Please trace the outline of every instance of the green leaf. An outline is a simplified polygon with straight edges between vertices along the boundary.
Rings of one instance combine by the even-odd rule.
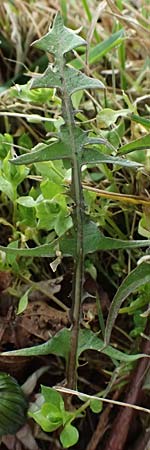
[[[11,248],[10,246],[4,247],[5,246],[0,246],[0,251],[2,251],[6,253],[6,255],[10,255],[14,258],[18,255],[22,256],[41,257],[55,257],[56,255],[55,249],[58,244],[58,240],[55,241],[49,244],[45,244],[38,247],[32,248],[21,248],[19,249],[15,247],[15,242],[12,242],[11,244]],[[13,246],[14,244],[14,248]]]
[[[22,349],[6,352],[0,353],[1,356],[36,356],[53,354],[64,358],[68,363],[68,359],[70,352],[70,348],[71,330],[64,328],[44,344]],[[87,350],[96,350],[103,353],[109,357],[113,360],[125,362],[132,362],[148,355],[143,354],[137,354],[129,355],[118,350],[109,345],[106,347],[104,342],[94,333],[90,330],[86,329],[82,330],[82,328],[79,333],[78,349],[77,354],[77,360],[82,353]]]
[[[41,162],[53,160],[66,159],[71,159],[72,157],[69,132],[67,127],[65,125],[61,126],[59,135],[60,141],[49,144],[50,145],[41,143],[34,147],[30,153],[22,155],[10,161],[16,165],[36,163]],[[85,144],[94,144],[92,143],[103,144],[109,146],[109,144],[106,140],[99,138],[92,138],[88,137],[86,132],[75,126],[74,131],[74,137],[78,151],[78,154]],[[81,158],[81,164],[92,163],[106,162],[110,163],[115,161],[114,157],[108,157],[96,149],[92,149],[86,148],[83,153],[83,158]],[[136,167],[139,165],[133,162],[124,160],[120,158],[118,158],[117,164],[124,165],[130,164],[131,167]]]
[[[138,226],[138,233],[142,236],[147,237],[149,240],[150,236],[150,218],[148,214],[147,216],[144,212],[143,215],[140,220]]]
[[[62,160],[56,160],[58,161],[40,162],[36,163],[36,169],[38,172],[38,174],[41,174],[44,179],[46,178],[52,182],[57,184],[60,185],[60,183],[64,184],[64,179],[66,175],[66,169],[64,169],[64,166]]]
[[[50,30],[45,36],[38,40],[33,43],[37,48],[39,48],[44,51],[47,52],[51,53],[58,57],[61,55],[61,56],[77,47],[84,45],[86,45],[86,41],[76,34],[76,33],[69,29],[64,26],[63,20],[59,12],[55,17],[53,24],[53,26]]]
[[[65,328],[64,329],[60,331],[54,336],[46,342],[43,344],[31,347],[13,351],[13,355],[23,356],[32,356],[47,355],[52,354],[57,355],[63,357],[67,361],[70,350],[70,330],[69,330]],[[12,355],[12,352],[7,352],[8,355],[8,353]]]
[[[141,124],[142,125],[146,127],[144,128],[150,129],[150,120],[146,118],[142,117],[138,115],[132,114],[133,115],[129,116],[129,119],[136,122]]]
[[[71,160],[71,150],[69,146],[66,147],[62,142],[57,142],[49,145],[45,144],[39,144],[35,147],[33,148],[32,152],[28,153],[29,154],[22,155],[16,158],[11,160],[11,163],[18,165],[29,164],[44,161],[57,160],[65,158],[70,158]]]
[[[33,80],[31,84],[31,89],[40,88],[56,88],[62,90],[62,83],[60,75],[58,70],[55,70],[51,68],[51,65],[49,65],[46,70],[42,75],[36,76]]]
[[[44,402],[44,403],[41,408],[41,410],[42,414],[48,418],[52,425],[59,427],[62,422],[62,414],[59,408],[52,402]]]
[[[6,253],[6,255],[8,255],[14,258],[18,255],[18,256],[22,256],[29,257],[29,256],[34,257],[55,257],[56,255],[56,248],[58,248],[58,244],[59,240],[57,238],[54,242],[47,244],[42,245],[37,247],[31,248],[16,248],[15,246],[15,242],[11,242],[11,248],[9,243],[8,247],[0,246],[0,251],[2,251]]]
[[[24,132],[25,133],[22,133],[20,137],[18,139],[18,144],[21,148],[22,146],[24,150],[27,149],[28,149],[28,150],[32,148],[33,145],[32,140],[29,134]]]
[[[96,251],[99,247],[100,242],[101,238],[101,233],[94,222],[88,222],[86,220],[83,226],[83,246],[84,254],[92,253]],[[67,234],[63,236],[60,242],[60,248],[63,254],[65,254],[69,256],[74,256],[76,252],[76,233],[74,229],[71,229],[71,231],[67,233]]]
[[[94,148],[93,149],[89,148],[87,148],[82,152],[81,161],[81,165],[88,164],[92,164],[96,165],[97,163],[116,164],[121,166],[122,167],[134,168],[135,169],[139,167],[142,167],[142,164],[132,161],[117,157],[118,156],[110,156],[101,152],[98,150]]]
[[[36,257],[56,257],[56,250],[59,244],[61,250],[64,256],[74,256],[75,252],[75,240],[68,231],[65,236],[56,240],[49,244],[45,244],[34,248],[15,248],[15,242],[11,242],[11,247],[0,246],[0,250],[8,255],[12,255],[13,257],[17,256],[22,256],[29,257],[27,256]],[[100,232],[97,236],[92,235],[92,228],[90,232],[88,228],[84,241],[84,249],[85,253],[90,253],[101,250],[106,251],[111,250],[124,249],[135,248],[150,247],[150,239],[144,240],[137,240],[126,241],[118,239],[115,239],[103,236]],[[93,242],[91,241],[93,236]]]
[[[55,430],[61,426],[62,424],[62,420],[59,418],[55,423],[51,422],[47,416],[43,414],[42,409],[34,412],[30,411],[28,413],[29,417],[33,418],[40,426],[43,430],[43,431],[47,432],[51,432]]]
[[[90,409],[95,413],[100,413],[102,411],[103,407],[103,403],[102,401],[97,399],[96,401],[96,399],[92,399],[90,402]]]
[[[110,108],[104,108],[98,113],[97,118],[97,123],[100,128],[106,128],[113,124],[117,121],[118,117],[126,117],[128,114],[128,109],[118,110],[117,111]]]
[[[14,252],[6,254],[6,260],[8,265],[9,265],[13,268],[14,272],[18,272],[19,270],[19,266],[16,261],[16,256]],[[10,250],[13,246],[13,249],[17,249],[18,247],[18,241],[14,241],[16,242],[11,242],[9,243],[7,248],[10,248]]]
[[[149,246],[150,240],[128,241],[124,241],[119,239],[115,239],[103,236],[103,235],[98,228],[94,222],[85,222],[83,228],[83,244],[84,254],[92,253],[100,250],[104,250],[123,249],[136,248],[144,246]],[[74,257],[76,250],[76,235],[75,231],[71,229],[60,239],[59,243],[60,249],[64,255]]]
[[[13,201],[15,197],[15,191],[14,191],[12,183],[6,179],[1,175],[0,176],[0,191],[5,193],[11,201]]]
[[[2,160],[7,156],[8,152],[10,149],[13,143],[13,138],[11,134],[5,133],[3,134],[5,135],[1,134],[0,135],[0,159],[2,159]]]
[[[28,208],[30,208],[35,207],[36,203],[33,198],[34,197],[28,196],[22,196],[24,197],[20,197],[15,201],[19,204]]]
[[[20,298],[18,306],[17,315],[21,314],[27,307],[28,305],[28,300],[29,292],[31,291],[30,287],[21,298]]]
[[[130,142],[129,143],[122,146],[118,151],[121,154],[126,154],[132,152],[136,150],[141,150],[150,149],[150,134],[148,134],[144,136],[143,137]]]
[[[33,89],[38,87],[39,88],[50,88],[54,87],[60,89],[62,92],[64,89],[64,84],[68,95],[72,95],[74,92],[85,89],[103,89],[105,88],[104,84],[100,81],[96,79],[88,77],[88,76],[81,72],[77,70],[67,66],[64,69],[63,73],[64,83],[60,76],[59,71],[58,73],[53,71],[49,65],[48,67],[44,73],[44,74],[37,77],[33,80],[31,87]]]
[[[64,402],[62,397],[59,393],[59,392],[52,388],[42,385],[41,387],[41,391],[44,398],[46,402],[54,403],[56,407],[62,411],[63,411],[64,407]]]
[[[31,90],[31,82],[30,80],[27,84],[23,85],[17,85],[16,83],[15,87],[12,87],[10,91],[10,97],[14,97],[28,103],[30,102],[35,103],[41,104],[45,103],[51,99],[53,94],[53,90],[51,89],[41,89]],[[21,145],[23,144],[18,144]]]
[[[72,229],[72,217],[69,215],[67,210],[62,208],[57,216],[56,221],[55,219],[55,224],[54,228],[56,232],[57,235],[60,236],[64,235],[71,227]]]
[[[108,250],[125,249],[134,248],[138,248],[145,247],[150,245],[150,240],[132,240],[130,241],[126,240],[126,241],[119,239],[115,239],[103,236],[102,236],[100,240],[99,241],[99,245],[97,248],[97,249],[106,251]]]
[[[106,347],[105,343],[99,338],[97,334],[92,332],[91,330],[85,329],[84,330],[80,330],[77,357],[79,358],[80,355],[87,350],[96,350],[103,353],[107,356],[111,358],[113,360],[124,362],[129,362],[129,363],[137,360],[143,357],[145,355],[141,354],[135,354],[131,355],[126,353],[120,352],[122,351],[117,350],[111,346],[110,345]]]
[[[60,439],[61,443],[62,444],[64,448],[68,448],[74,445],[78,442],[79,437],[79,433],[76,427],[72,426],[71,424],[67,424],[64,428],[60,435]]]
[[[62,194],[64,191],[64,187],[61,183],[61,180],[59,180],[59,185],[58,183],[54,183],[53,181],[46,179],[47,180],[43,180],[43,181],[40,185],[41,191],[43,195],[44,198],[47,199],[51,200],[55,198],[58,194]],[[64,197],[63,198],[64,200]]]
[[[31,228],[36,228],[37,224],[36,215],[35,207],[31,207],[19,205],[17,213],[18,223],[20,225],[24,225]]]
[[[143,263],[138,266],[126,277],[121,285],[118,290],[112,302],[110,307],[106,325],[105,332],[105,344],[107,345],[110,339],[111,334],[114,323],[118,314],[120,308],[124,300],[131,294],[140,287],[145,284],[149,282],[150,282],[150,265],[146,263]]]
[[[60,206],[58,203],[46,200],[44,200],[39,203],[37,203],[36,209],[36,213],[38,220],[38,229],[44,229],[48,231],[53,230],[51,229],[55,228],[55,223],[57,219],[57,217],[60,212]]]

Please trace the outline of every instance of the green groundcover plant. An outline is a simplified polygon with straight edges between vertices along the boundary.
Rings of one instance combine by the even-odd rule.
[[[77,373],[79,356],[86,349],[101,351],[116,362],[132,362],[144,356],[140,354],[129,355],[115,349],[109,345],[112,329],[123,301],[133,292],[150,281],[150,272],[148,263],[143,262],[126,277],[117,291],[110,308],[104,333],[104,341],[90,330],[80,328],[80,311],[81,307],[85,256],[100,250],[129,249],[149,246],[149,240],[129,241],[106,237],[102,233],[96,223],[92,221],[84,198],[82,183],[82,174],[84,167],[103,164],[115,165],[133,170],[141,169],[142,164],[125,158],[124,155],[138,148],[146,149],[149,144],[143,139],[125,146],[119,149],[120,155],[114,155],[114,149],[106,139],[82,129],[76,118],[78,111],[73,106],[73,96],[76,92],[86,90],[105,90],[103,83],[99,80],[86,75],[68,62],[69,54],[76,48],[86,46],[86,41],[72,30],[65,27],[61,16],[58,12],[52,26],[47,34],[33,44],[38,48],[49,53],[53,59],[43,74],[36,74],[26,87],[17,94],[23,98],[27,98],[34,102],[36,95],[43,103],[54,90],[61,110],[61,118],[58,128],[58,132],[51,133],[51,138],[46,142],[37,144],[28,152],[12,159],[10,164],[10,153],[4,154],[4,161],[1,171],[0,189],[7,194],[11,201],[17,204],[22,222],[22,226],[30,223],[34,230],[34,238],[37,246],[33,248],[15,246],[13,242],[7,247],[0,246],[1,251],[11,263],[15,261],[16,256],[30,257],[50,257],[54,259],[53,264],[58,264],[63,256],[72,258],[74,265],[72,287],[71,328],[62,330],[47,342],[38,346],[6,353],[8,355],[24,355],[28,356],[48,354],[53,354],[61,356],[65,359],[67,386],[70,390],[77,388]],[[100,412],[103,404],[98,400],[88,400],[81,407],[74,411],[66,407],[62,396],[53,389],[43,386],[40,398],[30,407],[29,416],[35,419],[45,432],[51,432],[60,428],[60,438],[62,445],[66,448],[75,444],[79,437],[77,428],[71,422],[82,415],[89,404],[93,412]],[[17,186],[29,175],[29,165],[34,165],[49,174],[49,178],[42,183],[42,194],[45,200],[31,191],[30,195],[17,197]],[[48,231],[55,231],[48,243],[41,245],[36,234],[37,219],[39,228],[44,228]],[[99,113],[99,121],[105,121],[109,124],[116,120],[118,114],[107,108]],[[27,304],[28,290],[21,301],[19,312],[23,311]],[[56,161],[61,161],[60,171],[53,165]],[[21,216],[24,206],[29,213],[26,217]],[[31,120],[40,120],[39,115],[33,115]],[[56,176],[51,180],[52,166],[54,170]],[[119,115],[126,115],[128,111],[122,110]],[[9,142],[10,138],[7,134],[4,140]],[[63,184],[65,178],[67,187]],[[27,147],[33,145],[28,142]]]

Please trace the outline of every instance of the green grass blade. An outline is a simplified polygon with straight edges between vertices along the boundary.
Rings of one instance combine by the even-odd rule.
[[[107,54],[110,50],[122,43],[122,42],[124,38],[124,30],[122,29],[118,31],[110,36],[109,38],[98,44],[93,48],[89,51],[89,65],[99,62],[101,58]],[[85,53],[80,59],[80,61],[76,59],[76,60],[71,61],[72,66],[78,69],[79,69],[83,68],[85,61]],[[82,61],[83,59],[83,63]]]
[[[113,326],[117,317],[120,308],[123,302],[126,298],[140,287],[146,284],[146,283],[150,282],[150,265],[147,263],[142,263],[142,264],[138,266],[125,278],[123,282],[120,286],[111,304],[111,305],[108,316],[105,331],[105,344],[108,345],[110,338]]]

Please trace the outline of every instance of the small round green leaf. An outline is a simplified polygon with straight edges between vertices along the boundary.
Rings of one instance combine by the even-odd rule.
[[[79,438],[79,434],[77,428],[71,425],[72,424],[67,424],[64,428],[60,435],[60,440],[64,448],[68,448],[76,444]]]
[[[103,405],[102,401],[97,399],[96,401],[96,399],[92,399],[90,403],[90,407],[93,412],[96,413],[100,413],[102,411]]]

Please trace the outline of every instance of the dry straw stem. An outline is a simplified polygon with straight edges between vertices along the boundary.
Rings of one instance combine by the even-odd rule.
[[[96,193],[96,194],[98,197],[107,198],[112,200],[116,200],[120,202],[131,204],[140,205],[140,204],[148,206],[150,206],[150,198],[148,197],[149,198],[133,195],[121,194],[100,189],[87,184],[88,183],[82,182],[82,186],[84,190],[88,190],[88,191]],[[70,184],[70,182],[69,180],[65,180],[65,184]]]
[[[69,394],[72,396],[82,397],[83,399],[92,400],[98,400],[107,403],[120,406],[127,407],[136,410],[144,412],[150,414],[150,409],[145,408],[138,405],[134,405],[129,403],[126,403],[119,401],[111,399],[109,399],[97,396],[92,396],[75,390],[69,389],[63,387],[57,386],[59,387],[55,387],[56,390],[63,393],[68,395]]]
[[[135,19],[135,13],[136,9],[134,7],[133,10],[133,16],[131,16],[131,8],[129,11],[129,15],[127,16],[120,11],[112,0],[107,0],[107,4],[109,7],[111,11],[112,12],[108,14],[112,14],[116,19],[118,19],[121,24],[125,27],[134,29],[136,32],[137,38],[140,38],[140,44],[142,45],[147,48],[150,46],[150,28],[149,30],[146,23],[144,27],[140,22]],[[128,5],[124,1],[123,5],[125,6],[126,10],[128,10]],[[142,21],[143,23],[143,17],[141,13],[140,17],[138,16]]]
[[[43,35],[59,8],[59,2],[55,1],[55,2],[48,0],[42,0],[42,2],[36,1],[31,3],[27,1],[18,0],[14,0],[13,5],[13,10],[9,1],[5,0],[7,1],[0,3],[0,14],[2,25],[3,23],[2,31],[6,38],[10,39],[15,30],[14,25],[15,25],[14,20],[14,16],[16,17],[15,21],[17,21],[18,27],[18,31],[21,35],[28,36],[28,33],[35,37],[35,36],[39,38]],[[7,21],[7,26],[4,25]],[[10,27],[8,25],[10,21]]]
[[[103,190],[87,185],[84,183],[82,183],[83,188],[89,191],[94,192],[98,195],[97,196],[111,199],[126,203],[133,204],[140,204],[150,206],[150,197],[146,198],[134,195],[121,194],[113,192]]]
[[[96,193],[97,196],[100,197],[125,203],[139,205],[141,204],[146,206],[150,206],[150,198],[148,197],[149,198],[133,195],[121,194],[100,189],[87,184],[88,183],[82,182],[82,185],[83,189],[88,191]],[[38,176],[28,175],[28,178],[41,182],[42,181],[42,177],[40,176]],[[64,184],[67,185],[69,184],[70,186],[70,182],[69,180],[65,180]]]

